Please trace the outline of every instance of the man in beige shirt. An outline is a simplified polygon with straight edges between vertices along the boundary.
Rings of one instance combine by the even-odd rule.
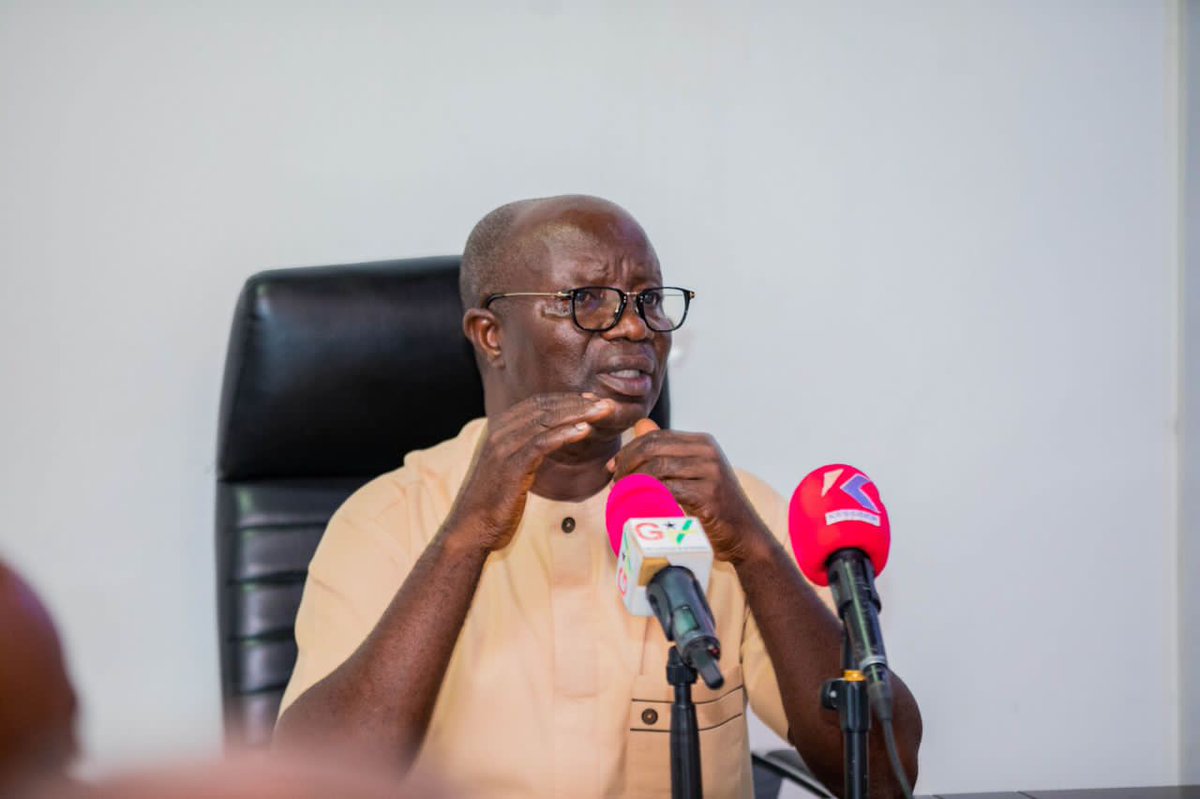
[[[282,705],[279,740],[356,742],[408,762],[416,757],[468,792],[482,796],[669,796],[669,691],[665,677],[667,643],[656,621],[628,615],[615,588],[615,560],[602,524],[610,482],[637,471],[655,475],[706,527],[717,558],[708,592],[721,642],[722,689],[695,688],[706,796],[751,796],[745,709],[747,700],[769,725],[795,745],[815,773],[835,789],[841,785],[841,738],[836,719],[817,706],[819,684],[840,672],[840,625],[786,552],[786,504],[762,482],[732,470],[710,436],[658,430],[632,440],[626,432],[653,407],[661,388],[672,333],[685,319],[692,293],[663,286],[657,256],[640,226],[622,209],[598,198],[571,196],[513,203],[491,212],[473,229],[464,254],[461,281],[464,332],[474,347],[484,386],[486,418],[470,422],[456,438],[408,456],[403,467],[368,483],[335,514],[312,563],[296,627],[300,655]],[[896,678],[896,727],[902,759],[914,779],[921,721],[912,695]],[[874,796],[892,790],[881,740],[872,740]]]

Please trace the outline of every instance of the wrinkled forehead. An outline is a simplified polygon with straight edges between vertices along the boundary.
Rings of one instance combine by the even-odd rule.
[[[661,281],[661,272],[656,253],[644,231],[634,219],[619,209],[601,208],[568,208],[551,212],[540,208],[541,213],[521,221],[522,266],[528,277],[564,281],[607,284],[628,282],[657,283]]]

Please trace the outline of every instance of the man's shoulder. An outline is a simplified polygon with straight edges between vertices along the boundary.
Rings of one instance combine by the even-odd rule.
[[[400,467],[376,477],[365,484],[352,494],[338,511],[338,515],[373,521],[401,504],[421,498],[448,503],[453,500],[471,462],[486,421],[483,417],[469,421],[456,436],[424,449],[409,451]]]
[[[764,480],[753,474],[744,470],[735,468],[734,472],[744,493],[759,516],[779,541],[785,545],[788,540],[788,500]]]
[[[743,490],[753,505],[761,511],[765,507],[773,508],[781,504],[786,504],[785,498],[765,481],[751,472],[735,467],[734,472]]]

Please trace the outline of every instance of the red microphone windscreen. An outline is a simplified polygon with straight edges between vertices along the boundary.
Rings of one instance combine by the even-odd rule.
[[[619,554],[624,525],[631,518],[668,518],[685,516],[684,512],[668,488],[654,477],[644,474],[630,474],[615,483],[608,498],[606,508],[606,527],[614,553]]]
[[[794,493],[789,508],[789,533],[793,550],[802,573],[813,583],[823,586],[828,585],[827,560],[836,552],[843,549],[859,549],[869,557],[877,574],[881,573],[887,562],[890,546],[890,528],[887,511],[873,482],[857,468],[843,464],[831,464],[815,470],[803,479]]]

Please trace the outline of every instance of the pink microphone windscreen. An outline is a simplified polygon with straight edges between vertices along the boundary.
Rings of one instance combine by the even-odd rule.
[[[606,527],[614,554],[619,552],[624,527],[629,518],[665,518],[685,516],[684,512],[667,487],[655,478],[644,474],[632,474],[621,479],[613,486],[606,505]]]

